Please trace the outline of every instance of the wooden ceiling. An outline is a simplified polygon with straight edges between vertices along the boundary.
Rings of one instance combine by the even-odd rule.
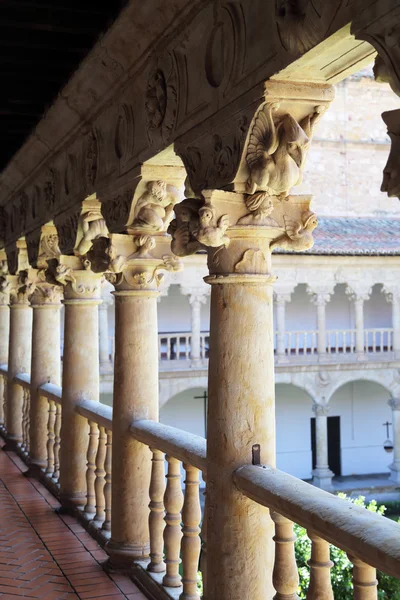
[[[100,2],[96,0],[0,0],[0,167],[1,172],[25,140],[59,92],[99,38],[109,27],[128,0],[115,0]]]

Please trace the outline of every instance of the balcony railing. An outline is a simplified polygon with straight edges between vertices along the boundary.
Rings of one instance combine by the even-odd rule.
[[[396,578],[400,575],[400,525],[271,467],[247,464],[233,470],[230,475],[241,493],[251,501],[268,508],[275,528],[275,562],[273,570],[273,584],[279,598],[296,598],[299,580],[293,524],[297,523],[306,529],[312,544],[311,558],[309,562],[309,588],[307,597],[332,599],[330,543],[347,552],[353,567],[354,597],[360,600],[376,600],[378,596],[376,569]],[[130,423],[130,435],[151,449],[152,465],[150,484],[142,503],[147,504],[150,539],[150,559],[137,559],[133,570],[135,578],[154,597],[155,583],[163,598],[200,599],[198,588],[198,573],[200,569],[204,584],[207,579],[207,504],[202,515],[201,504],[200,474],[207,480],[207,456],[205,439],[151,420],[141,420]],[[88,445],[82,444],[82,452],[86,452],[86,503],[75,508],[75,513],[89,532],[103,545],[110,539],[112,523],[111,489],[112,483],[112,408],[90,400],[80,400],[74,411],[87,421]],[[59,495],[61,431],[62,409],[61,405],[62,391],[57,385],[45,384],[38,388],[40,395],[48,400],[47,429],[47,467],[42,470],[43,480],[55,494]],[[29,412],[30,376],[19,373],[12,382],[21,386],[26,396],[22,418],[23,441],[17,449],[23,460],[29,461]],[[251,517],[250,512],[243,515],[243,528]],[[7,368],[1,366],[0,376],[7,379]],[[185,475],[184,482],[181,475],[182,465]]]

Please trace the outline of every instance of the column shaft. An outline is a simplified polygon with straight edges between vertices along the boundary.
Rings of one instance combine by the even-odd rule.
[[[86,487],[86,453],[88,441],[88,427],[87,420],[77,414],[75,408],[78,402],[83,399],[99,400],[99,388],[98,309],[99,299],[64,299],[65,311],[64,349],[62,387],[62,415],[61,438],[60,467],[60,490],[63,501],[68,505],[83,505],[85,501]]]
[[[329,470],[328,451],[328,426],[327,419],[329,408],[326,406],[314,403],[313,410],[316,416],[315,421],[316,447],[316,466],[313,472],[313,484],[323,489],[330,490],[332,489],[332,481],[333,473]]]
[[[40,396],[38,392],[38,387],[48,381],[60,386],[60,371],[61,367],[59,351],[60,345],[60,302],[56,304],[32,305],[33,311],[32,340],[31,383],[30,428],[30,463],[40,468],[46,467],[47,451],[47,427],[48,401]]]
[[[199,299],[194,296],[191,300],[191,358],[194,360],[200,360],[200,348],[201,326],[201,303]]]
[[[6,422],[7,436],[8,440],[14,443],[20,443],[22,440],[22,418],[23,392],[21,386],[13,382],[14,375],[22,372],[29,373],[31,360],[32,309],[28,304],[20,304],[12,304],[10,307],[10,326],[9,349],[8,381],[7,404],[7,418]]]
[[[8,304],[0,304],[0,365],[4,364],[8,364],[9,336],[10,322],[10,310]],[[0,376],[0,428],[5,425],[4,402],[4,395],[5,391],[4,382],[4,378]]]
[[[142,419],[158,420],[158,365],[157,292],[147,291],[121,291],[115,293],[116,325],[115,331],[116,339],[114,377],[113,433],[112,471],[113,475],[111,540],[107,547],[110,558],[111,565],[115,567],[129,564],[133,559],[148,556],[150,551],[148,517],[149,489],[151,473],[151,453],[148,447],[135,440],[128,431],[132,421]]]
[[[277,355],[280,359],[285,356],[285,312],[286,303],[284,299],[278,298],[276,302],[276,320],[277,342]]]
[[[400,484],[400,400],[398,399],[392,398],[388,403],[392,410],[393,445],[394,446],[393,453],[393,462],[389,467],[391,470],[390,480],[397,482],[396,483]]]
[[[358,355],[364,355],[364,336],[365,338],[364,329],[364,300],[361,298],[356,298],[354,302],[355,310],[356,334],[356,351]]]
[[[102,365],[106,365],[110,362],[109,353],[109,342],[108,335],[109,337],[108,326],[108,304],[100,304],[98,311],[99,325],[99,350],[100,368]]]
[[[238,467],[251,461],[253,443],[261,446],[261,463],[275,465],[274,361],[273,341],[272,286],[265,284],[225,283],[212,285],[209,378],[207,473],[207,583],[206,597],[221,600],[237,600],[247,598],[258,600],[272,597],[272,576],[274,551],[272,543],[273,529],[268,510],[254,503],[239,492],[232,481],[232,473]]]
[[[326,304],[324,300],[320,300],[317,304],[317,316],[318,338],[318,353],[320,356],[326,354]]]

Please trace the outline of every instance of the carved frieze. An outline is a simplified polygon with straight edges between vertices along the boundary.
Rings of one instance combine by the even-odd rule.
[[[86,183],[86,188],[90,193],[93,189],[97,178],[99,149],[98,146],[98,141],[96,136],[94,130],[91,130],[87,136],[85,143],[86,146],[84,160],[84,176]]]
[[[175,125],[177,112],[178,98],[178,83],[176,61],[172,52],[165,54],[157,59],[149,75],[145,97],[145,112],[147,120],[149,139],[151,143],[159,141],[166,142],[170,137]]]

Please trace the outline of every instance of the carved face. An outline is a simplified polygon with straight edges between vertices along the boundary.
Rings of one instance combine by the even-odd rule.
[[[200,217],[200,223],[202,227],[210,225],[211,222],[213,218],[213,212],[211,209],[207,208],[202,208],[204,209],[201,209],[199,217]]]
[[[283,127],[282,143],[281,145],[286,148],[289,155],[300,169],[302,166],[306,152],[307,152],[310,144],[310,140],[303,130],[292,116],[286,113],[282,123]]]
[[[313,217],[310,217],[305,226],[308,231],[312,231],[316,228],[318,224],[318,220],[316,216],[311,216]]]
[[[181,223],[186,223],[190,222],[191,218],[191,211],[188,209],[183,207],[179,209],[179,211],[178,216]]]
[[[163,200],[166,194],[166,183],[162,181],[157,181],[152,184],[151,191],[152,196],[159,201]]]

